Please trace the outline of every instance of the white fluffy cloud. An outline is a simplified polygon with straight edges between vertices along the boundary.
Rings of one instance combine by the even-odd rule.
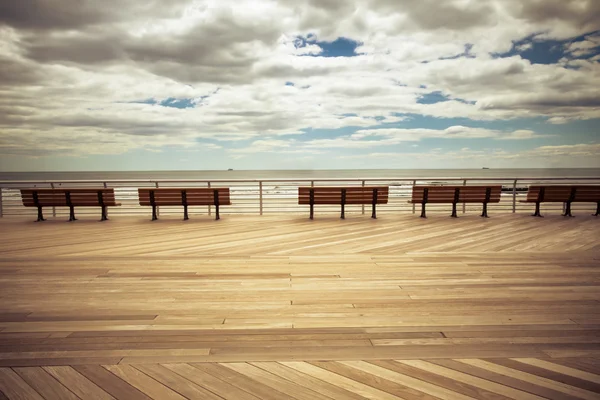
[[[415,114],[439,118],[464,118],[487,121],[540,116],[555,124],[600,117],[600,66],[596,59],[580,60],[575,64],[533,65],[517,55],[498,59],[494,54],[510,51],[514,41],[536,34],[541,38],[567,39],[600,29],[600,2],[593,0],[492,0],[484,1],[452,0],[441,2],[434,0],[356,0],[352,1],[314,0],[300,2],[289,0],[180,0],[169,2],[133,0],[124,2],[110,1],[27,0],[3,2],[0,12],[0,154],[117,154],[138,148],[227,146],[227,142],[252,139],[252,146],[230,152],[238,155],[276,148],[286,151],[316,151],[321,148],[365,148],[428,138],[454,138],[531,139],[544,137],[543,132],[521,131],[501,132],[475,128],[454,127],[444,131],[376,129],[403,119],[396,114]],[[357,57],[319,57],[323,50],[316,41],[333,41],[341,36],[360,42]],[[293,149],[282,145],[310,130],[350,128],[357,130],[353,135],[294,142]],[[597,35],[567,45],[566,52],[576,57],[589,55],[598,44]],[[450,100],[429,105],[417,102],[422,95],[437,91]],[[167,99],[185,99],[195,106],[180,110],[158,104]],[[299,37],[312,38],[305,47],[297,47]]]

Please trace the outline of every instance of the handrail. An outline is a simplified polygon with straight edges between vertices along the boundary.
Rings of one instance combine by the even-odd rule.
[[[567,180],[600,180],[600,177],[512,177],[421,177],[417,178],[413,177],[400,177],[396,178],[386,177],[379,177],[335,178],[317,178],[313,177],[297,178],[261,179],[208,179],[204,178],[192,179],[128,179],[74,180],[62,180],[58,179],[48,180],[20,180],[0,181],[0,186],[8,184],[17,184],[42,183],[46,184],[55,183],[143,183],[168,182],[174,183],[185,182],[250,182],[254,183],[265,182],[294,182],[303,181],[307,182],[316,181],[332,181],[337,182],[364,181],[400,181],[409,182],[414,180],[419,181],[460,181],[464,180],[471,181],[509,181],[516,180],[521,181],[540,180],[544,181]]]
[[[163,179],[94,179],[58,180],[54,179],[32,180],[0,180],[0,217],[7,215],[7,211],[18,208],[15,193],[11,195],[10,191],[40,185],[48,185],[55,188],[59,185],[80,184],[98,184],[98,186],[109,187],[117,185],[125,189],[131,189],[141,185],[145,185],[157,187],[167,184],[201,184],[213,187],[218,184],[226,183],[235,185],[240,183],[238,193],[241,197],[239,212],[247,213],[250,208],[262,216],[265,211],[265,202],[276,200],[278,204],[270,203],[271,210],[277,208],[277,213],[283,208],[290,208],[291,189],[302,184],[313,186],[320,183],[334,182],[338,183],[349,182],[364,186],[372,182],[386,182],[393,186],[413,186],[422,182],[449,183],[466,185],[470,183],[491,182],[503,182],[510,191],[512,206],[512,213],[517,212],[517,187],[520,182],[525,187],[532,183],[553,182],[579,182],[596,181],[600,184],[600,177],[510,177],[495,177],[475,176],[473,177],[388,177],[324,178],[309,177],[291,178],[247,179]],[[284,187],[283,192],[273,192],[269,185],[277,183]],[[1,192],[3,188],[9,191],[4,197]],[[415,213],[415,204],[411,204],[412,213]],[[208,206],[208,215],[212,213],[212,207]],[[466,213],[466,205],[463,205],[463,213]],[[56,216],[56,208],[53,208],[53,216]],[[403,194],[395,197],[402,198],[407,196]],[[391,208],[402,206],[398,203]],[[364,205],[360,211],[364,213]],[[270,211],[267,204],[266,211]],[[130,207],[135,206],[131,202]]]

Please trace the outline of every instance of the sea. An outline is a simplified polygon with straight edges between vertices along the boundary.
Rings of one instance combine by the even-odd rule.
[[[27,172],[0,172],[0,181],[58,181],[81,180],[164,180],[174,179],[207,180],[266,180],[289,179],[309,180],[328,179],[372,179],[376,178],[406,180],[410,179],[439,178],[503,178],[509,179],[546,178],[600,178],[600,168],[584,168],[502,169],[489,168],[491,169],[342,169],[320,170],[204,170],[132,171],[49,171]]]

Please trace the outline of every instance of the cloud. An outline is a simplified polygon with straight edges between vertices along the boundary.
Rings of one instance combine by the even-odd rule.
[[[354,155],[342,155],[337,158],[357,161],[364,160],[407,160],[412,163],[416,161],[427,161],[431,165],[443,165],[451,161],[455,167],[460,164],[468,166],[479,165],[493,166],[495,168],[514,168],[516,162],[520,162],[521,167],[528,168],[570,168],[577,167],[600,168],[600,144],[599,143],[584,144],[549,146],[542,146],[522,151],[509,151],[499,148],[474,149],[468,148],[463,148],[459,150],[442,151],[442,149],[433,149],[426,152],[376,152]]]
[[[528,2],[503,0],[485,2],[416,0],[293,1],[247,0],[178,0],[166,3],[155,0],[105,1],[27,0],[2,2],[0,9],[0,133],[4,154],[37,153],[49,142],[57,154],[88,154],[94,151],[121,153],[130,149],[164,146],[193,146],[197,142],[215,141],[239,154],[277,149],[288,152],[327,149],[366,149],[429,138],[500,139],[539,139],[547,136],[527,130],[490,130],[457,126],[447,130],[402,130],[396,128],[406,114],[437,118],[461,118],[465,126],[478,121],[505,121],[519,118],[546,117],[551,124],[600,118],[600,101],[596,88],[600,83],[600,64],[591,55],[597,41],[598,1],[533,0]],[[548,65],[532,64],[518,55],[498,58],[495,54],[509,51],[516,41],[534,35],[545,38],[566,39],[585,36],[585,40],[572,41],[564,50],[581,60]],[[323,57],[323,44],[343,41],[359,45],[352,57]],[[429,92],[449,100],[426,105],[418,101]],[[311,131],[343,130],[335,137],[305,137]],[[276,146],[276,141],[290,136],[296,140],[291,147]],[[249,151],[240,148],[247,142],[256,143]],[[155,98],[156,105],[134,103]],[[296,46],[299,36],[307,42],[305,47]]]
[[[350,138],[358,140],[370,137],[372,138],[381,137],[386,139],[384,144],[395,144],[408,141],[417,141],[428,138],[455,139],[474,139],[489,138],[501,140],[522,140],[544,138],[552,135],[546,135],[538,134],[531,130],[503,131],[468,127],[457,125],[442,130],[428,129],[401,129],[397,128],[391,129],[380,129],[358,130]]]

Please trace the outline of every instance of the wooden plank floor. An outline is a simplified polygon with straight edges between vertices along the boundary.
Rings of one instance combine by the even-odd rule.
[[[345,220],[317,213],[313,222],[304,216],[225,216],[218,222],[206,216],[183,222],[174,216],[151,222],[143,217],[117,217],[101,224],[89,216],[70,224],[61,219],[38,223],[22,218],[0,218],[0,399],[186,399],[540,399],[600,399],[600,218],[582,215],[570,219],[551,214],[541,220],[527,215],[497,214],[486,220],[470,214],[455,220],[433,212],[426,221],[412,215],[385,215],[376,220],[350,213]]]

